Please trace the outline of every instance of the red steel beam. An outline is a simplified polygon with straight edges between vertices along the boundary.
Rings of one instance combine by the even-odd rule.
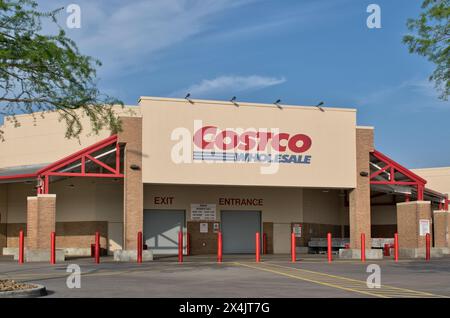
[[[37,176],[36,172],[31,174],[21,174],[5,176],[0,176],[0,180],[6,180],[23,179],[36,178]]]
[[[99,150],[116,142],[118,139],[117,135],[113,135],[101,141],[79,151],[73,154],[55,162],[46,167],[42,168],[41,170],[37,171],[37,175],[40,175],[52,170],[56,170],[75,161],[80,159],[82,155],[91,153]]]
[[[396,170],[402,173],[408,177],[414,180],[418,183],[421,183],[425,185],[427,181],[411,171],[393,160],[380,152],[376,150],[375,149],[372,153],[376,158],[382,161],[395,167]]]
[[[92,173],[77,173],[57,172],[52,172],[47,174],[49,176],[58,176],[77,177],[87,177],[106,178],[122,178],[125,176],[122,174],[112,174]]]

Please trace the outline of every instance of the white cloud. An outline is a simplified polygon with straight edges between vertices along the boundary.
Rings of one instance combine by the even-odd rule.
[[[202,97],[213,96],[225,92],[231,94],[248,90],[260,89],[284,83],[287,80],[283,77],[279,78],[275,77],[270,77],[255,75],[248,76],[220,76],[213,79],[207,79],[203,80],[199,83],[190,86],[182,90],[173,93],[172,96],[180,96],[189,92],[194,97]]]
[[[378,106],[388,104],[395,105],[399,107],[407,106],[410,111],[414,110],[415,111],[427,109],[437,109],[448,108],[447,103],[439,99],[439,94],[436,90],[433,83],[427,79],[419,78],[404,80],[404,81],[396,85],[379,89],[356,99],[356,101],[359,105],[366,106]]]
[[[231,2],[227,0],[156,0],[114,1],[108,2],[81,0],[77,2],[81,8],[81,29],[67,29],[69,36],[74,39],[83,53],[99,58],[103,63],[102,71],[110,73],[115,71],[130,72],[139,69],[148,69],[162,50],[172,47],[206,31],[213,25],[215,16],[224,12],[229,11],[255,1],[256,0],[238,0]],[[66,15],[62,14],[60,24],[64,25]],[[49,3],[44,6],[49,8]],[[52,7],[59,5],[55,3]]]

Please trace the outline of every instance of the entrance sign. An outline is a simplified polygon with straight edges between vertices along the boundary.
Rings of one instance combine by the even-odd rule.
[[[191,204],[191,219],[194,221],[215,221],[216,219],[216,204]]]
[[[430,228],[430,220],[426,219],[420,219],[419,222],[419,235],[422,236],[427,236],[425,235],[431,233]]]

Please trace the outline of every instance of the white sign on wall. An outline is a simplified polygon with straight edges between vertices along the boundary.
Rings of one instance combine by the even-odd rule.
[[[199,221],[215,221],[216,219],[216,204],[191,204],[191,219],[194,221],[198,220]]]
[[[208,223],[200,223],[200,233],[208,233]]]
[[[420,219],[419,222],[419,234],[420,236],[424,236],[429,233],[431,233],[430,228],[430,220],[426,219]]]

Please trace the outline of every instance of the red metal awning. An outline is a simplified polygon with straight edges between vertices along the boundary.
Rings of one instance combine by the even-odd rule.
[[[66,157],[42,168],[33,173],[8,175],[0,175],[0,180],[11,180],[30,179],[34,178],[38,180],[37,193],[48,193],[49,189],[50,177],[86,177],[109,178],[123,178],[124,175],[121,172],[121,162],[122,152],[119,144],[117,135],[113,135],[107,138]]]
[[[413,172],[375,149],[370,155],[370,185],[382,185],[396,187],[406,187],[411,189],[410,193],[416,192],[417,200],[424,200],[425,196],[440,203],[448,205],[448,199],[446,195],[430,189],[425,188],[427,181]]]

